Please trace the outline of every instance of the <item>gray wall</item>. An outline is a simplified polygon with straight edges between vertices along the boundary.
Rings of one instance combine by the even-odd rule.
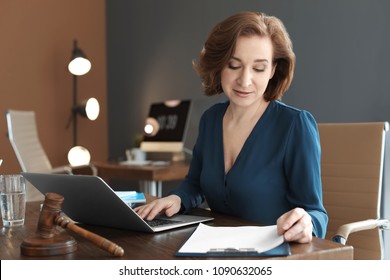
[[[238,11],[249,10],[261,11],[281,18],[289,31],[297,58],[297,63],[294,82],[284,98],[284,102],[311,112],[319,122],[345,122],[390,121],[390,72],[388,68],[390,64],[390,17],[385,15],[390,9],[390,0],[296,0],[253,1],[247,0],[228,1],[224,0],[202,1],[168,0],[162,1],[140,0],[107,1],[108,82],[109,150],[110,157],[116,159],[124,155],[124,150],[133,146],[136,134],[142,131],[143,121],[147,115],[150,102],[174,98],[200,98],[202,94],[199,80],[192,68],[191,61],[196,58],[209,31],[217,22]]]
[[[142,132],[143,120],[147,115],[150,102],[174,98],[200,98],[202,94],[199,80],[192,68],[191,61],[196,58],[209,31],[218,21],[238,11],[247,10],[262,11],[280,18],[284,21],[293,41],[297,59],[295,77],[292,86],[283,99],[288,104],[311,111],[319,122],[381,121],[390,119],[390,71],[388,67],[390,63],[390,17],[385,15],[390,9],[390,1],[384,0],[297,0],[251,1],[247,0],[233,1],[220,0],[204,1],[167,0],[163,1],[139,0],[107,1],[108,80],[109,154],[113,159],[124,155],[124,149],[134,146],[135,134]]]

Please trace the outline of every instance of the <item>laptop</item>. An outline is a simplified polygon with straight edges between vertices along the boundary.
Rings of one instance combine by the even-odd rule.
[[[182,215],[178,214],[171,217],[167,217],[161,214],[151,222],[143,220],[130,206],[119,197],[107,183],[98,176],[83,175],[50,174],[22,172],[22,175],[43,194],[50,192],[60,194],[65,198],[61,208],[64,213],[75,222],[94,225],[147,232],[158,232],[162,231],[213,220],[213,217],[208,217],[189,215]]]

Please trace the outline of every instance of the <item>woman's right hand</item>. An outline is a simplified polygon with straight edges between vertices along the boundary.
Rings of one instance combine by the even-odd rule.
[[[175,195],[170,195],[168,196],[163,198],[157,199],[147,204],[134,208],[135,212],[137,212],[139,216],[143,219],[149,220],[153,220],[159,213],[164,211],[165,215],[169,217],[172,216],[180,211],[181,205],[181,199],[179,196]]]

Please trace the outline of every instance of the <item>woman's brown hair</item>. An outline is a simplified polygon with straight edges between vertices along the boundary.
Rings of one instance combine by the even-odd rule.
[[[205,94],[209,96],[223,93],[221,82],[221,73],[223,69],[227,64],[234,52],[237,39],[241,36],[267,36],[271,39],[273,47],[273,63],[276,64],[275,72],[266,89],[263,97],[268,101],[273,101],[282,97],[289,87],[293,78],[295,63],[295,55],[292,48],[292,43],[288,34],[283,24],[278,18],[261,13],[251,12],[242,12],[227,18],[216,25],[211,31],[199,56],[199,62],[194,61],[193,66],[201,78]]]

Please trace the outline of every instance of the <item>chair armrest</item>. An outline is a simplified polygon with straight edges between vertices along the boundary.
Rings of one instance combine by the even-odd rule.
[[[91,171],[91,175],[97,176],[98,170],[97,172],[97,168],[94,165],[90,163],[91,164],[79,166],[77,167],[73,167],[69,165],[65,166],[61,166],[53,168],[50,171],[50,173],[59,174],[68,174],[73,175],[74,173],[73,171],[77,170],[77,168],[89,168]]]
[[[96,166],[94,164],[90,163],[86,165],[84,165],[76,166],[72,167],[72,173],[70,174],[81,175],[89,175],[98,176],[98,170]]]
[[[72,168],[69,166],[57,166],[59,167],[55,167],[50,170],[50,173],[59,174],[72,174]]]
[[[91,170],[91,172],[93,176],[98,176],[98,170],[96,166],[94,164],[90,163],[87,165]]]
[[[389,220],[385,219],[369,219],[367,220],[361,221],[345,224],[339,227],[336,233],[332,239],[334,241],[343,244],[345,244],[347,240],[350,233],[366,230],[377,228],[377,227],[382,228],[387,228],[388,226]]]

